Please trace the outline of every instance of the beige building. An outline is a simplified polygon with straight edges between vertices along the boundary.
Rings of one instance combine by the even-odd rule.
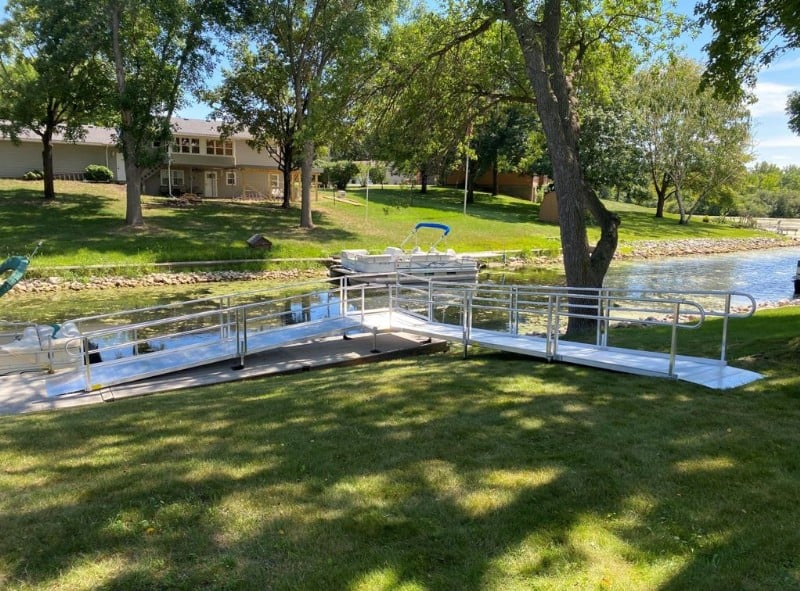
[[[222,140],[217,122],[175,118],[173,122],[173,140],[164,152],[161,164],[142,171],[143,193],[154,195],[193,193],[207,198],[262,197],[279,199],[283,196],[282,174],[276,162],[264,151],[259,152],[248,145],[248,134],[238,134]],[[56,178],[82,180],[85,167],[94,164],[109,167],[117,182],[126,182],[123,155],[117,150],[115,131],[109,128],[87,126],[85,138],[76,142],[69,141],[59,134],[53,140],[53,161]],[[29,133],[20,138],[20,144],[14,145],[9,138],[0,136],[0,178],[20,178],[28,171],[42,168],[41,141],[38,136]],[[292,184],[299,186],[299,174],[295,174],[297,181]]]

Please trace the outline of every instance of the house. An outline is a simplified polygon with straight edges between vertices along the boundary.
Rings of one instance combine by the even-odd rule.
[[[86,126],[84,139],[76,143],[65,139],[62,133],[56,133],[52,141],[54,173],[57,179],[78,180],[83,178],[83,172],[87,165],[103,165],[116,172],[118,155],[114,137],[114,130],[108,128],[93,126]],[[8,137],[0,133],[0,178],[22,178],[29,170],[42,170],[42,145],[40,137],[30,132],[26,132],[20,135],[20,143],[15,145]]]
[[[171,144],[164,150],[162,163],[142,171],[142,189],[144,194],[159,195],[193,193],[209,198],[257,197],[278,199],[283,197],[283,178],[276,162],[264,151],[259,152],[248,145],[249,134],[239,134],[223,139],[217,122],[192,119],[174,118],[173,122],[173,138]],[[100,164],[109,168],[118,182],[125,182],[125,170],[122,155],[117,148],[115,129],[87,125],[85,138],[76,142],[69,141],[58,133],[53,140],[54,175],[59,179],[82,179],[84,169],[91,164]],[[9,138],[0,136],[0,178],[20,178],[31,169],[41,169],[41,141],[38,136],[28,133],[20,137],[20,145],[14,145]],[[299,191],[299,173],[293,173],[293,194]]]
[[[545,175],[534,175],[514,173],[497,173],[497,188],[499,193],[524,199],[535,203],[542,198],[544,188],[552,181]],[[475,189],[491,191],[494,185],[493,170],[487,170],[474,180]],[[464,169],[460,168],[447,175],[445,182],[445,186],[464,186]]]

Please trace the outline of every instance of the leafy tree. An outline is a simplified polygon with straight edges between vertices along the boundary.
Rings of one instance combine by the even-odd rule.
[[[593,103],[583,107],[581,117],[581,132],[579,142],[583,168],[588,182],[605,192],[613,191],[615,199],[620,200],[623,195],[629,200],[637,199],[641,193],[641,187],[647,183],[644,173],[644,154],[640,146],[634,141],[636,125],[634,115],[623,100],[613,100],[609,104]]]
[[[141,187],[143,169],[158,165],[163,157],[163,148],[171,139],[170,119],[175,109],[180,105],[186,90],[200,85],[203,74],[209,66],[213,50],[212,36],[214,23],[224,20],[224,14],[216,0],[94,0],[104,8],[104,19],[96,24],[104,34],[109,58],[114,66],[114,105],[118,113],[119,142],[125,162],[126,178],[126,225],[142,226]]]
[[[727,97],[741,96],[743,86],[754,86],[758,71],[788,50],[800,47],[800,11],[796,0],[704,0],[697,5],[696,10],[702,24],[710,25],[714,31],[712,40],[705,47],[708,54],[708,66],[704,80],[712,86],[719,95]],[[789,117],[789,128],[800,135],[800,93],[794,92],[788,98],[786,110]]]
[[[477,177],[488,171],[492,171],[492,195],[498,194],[498,174],[504,172],[527,173],[535,172],[529,167],[533,157],[540,155],[539,146],[530,141],[530,135],[540,133],[538,119],[530,105],[518,103],[495,104],[482,124],[476,127],[475,150],[477,156],[475,172]]]
[[[637,119],[637,141],[645,157],[646,167],[657,196],[657,217],[662,217],[665,201],[674,196],[680,215],[680,223],[684,225],[705,202],[724,195],[723,188],[737,179],[744,171],[744,164],[749,160],[748,149],[750,124],[748,111],[741,99],[727,99],[714,97],[710,91],[700,91],[702,72],[698,64],[689,60],[675,59],[665,65],[657,64],[639,73],[634,80],[632,105]]]
[[[789,126],[792,131],[800,136],[800,92],[794,91],[796,92],[791,93],[788,98],[786,111],[789,118]]]
[[[300,154],[302,186],[301,227],[313,228],[311,213],[311,182],[316,142],[324,140],[329,129],[341,120],[341,113],[359,85],[363,65],[372,56],[373,46],[383,33],[383,27],[395,15],[395,2],[382,0],[298,0],[290,3],[280,0],[241,0],[238,7],[244,42],[257,48],[249,61],[238,60],[237,77],[248,76],[247,70],[257,70],[252,76],[262,100],[248,105],[239,97],[234,97],[240,104],[231,109],[242,114],[250,130],[261,144],[276,139],[293,152],[296,146]],[[262,85],[269,83],[280,85],[273,92]],[[284,153],[285,166],[291,166],[291,159]],[[273,132],[281,132],[280,136],[268,138]]]
[[[320,180],[326,185],[333,184],[337,190],[345,190],[348,184],[353,177],[359,173],[359,169],[358,165],[351,161],[336,161],[332,162],[328,162],[323,165],[323,173]]]
[[[387,166],[383,163],[377,162],[379,163],[373,163],[369,170],[369,179],[372,184],[380,184],[382,189],[388,175],[388,171]]]
[[[79,139],[83,132],[83,125],[105,119],[103,109],[111,74],[99,53],[100,46],[94,35],[96,14],[70,2],[46,0],[11,0],[7,7],[9,17],[0,27],[0,129],[15,142],[25,130],[40,136],[42,147],[42,165],[45,199],[55,198],[52,140],[56,132],[63,131],[68,138]]]
[[[579,147],[580,128],[578,118],[576,84],[587,72],[583,64],[599,50],[612,57],[618,48],[629,55],[631,39],[644,42],[652,24],[660,19],[660,2],[622,2],[600,6],[590,3],[543,0],[537,4],[522,0],[485,0],[484,7],[500,11],[493,13],[510,22],[521,47],[527,74],[536,99],[536,106],[546,140],[558,196],[559,223],[567,284],[572,287],[600,287],[616,250],[620,218],[607,210],[584,174]],[[593,249],[589,246],[586,221],[588,213],[598,225],[601,235]],[[569,332],[585,329],[590,322],[573,316],[568,327]]]
[[[711,84],[720,95],[728,97],[741,96],[743,86],[753,86],[758,69],[769,64],[777,57],[790,48],[800,47],[800,13],[796,0],[701,0],[696,7],[696,14],[700,16],[701,24],[710,25],[713,30],[712,40],[704,47],[708,53],[708,65],[705,75],[706,82]]]
[[[426,191],[429,176],[436,171],[444,173],[451,164],[461,162],[468,152],[474,159],[476,142],[466,139],[471,129],[477,134],[484,125],[486,140],[491,134],[489,121],[501,103],[531,103],[532,97],[520,66],[519,47],[504,24],[486,21],[477,25],[475,34],[463,34],[465,26],[459,14],[438,14],[422,11],[413,19],[395,28],[390,35],[390,50],[384,61],[385,65],[371,81],[372,93],[367,115],[373,154],[384,160],[391,161],[403,170],[420,173],[422,193]],[[477,172],[474,162],[470,168],[472,173]]]
[[[225,133],[230,134],[246,129],[251,136],[250,145],[259,151],[264,150],[276,161],[282,174],[284,187],[282,207],[290,208],[291,173],[297,166],[297,138],[303,114],[296,111],[296,104],[291,91],[290,73],[279,55],[267,43],[253,50],[243,41],[236,41],[232,47],[232,68],[223,72],[223,84],[212,92],[206,94],[206,99],[217,107],[213,115],[223,120]]]
[[[800,166],[791,166],[781,169],[777,165],[765,162],[760,162],[749,171],[743,184],[743,190],[741,212],[754,216],[775,217],[800,217]]]

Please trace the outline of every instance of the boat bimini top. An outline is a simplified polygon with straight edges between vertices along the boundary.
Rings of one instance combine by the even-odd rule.
[[[419,229],[426,228],[440,230],[442,231],[442,235],[434,242],[430,245],[430,249],[434,249],[438,243],[445,239],[450,232],[450,227],[446,224],[434,222],[418,222],[408,236],[404,239],[400,245],[401,250],[411,238],[414,238],[416,244],[418,238],[417,233]]]

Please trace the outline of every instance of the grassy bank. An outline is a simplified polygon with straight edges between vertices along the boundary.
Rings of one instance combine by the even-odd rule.
[[[419,220],[441,221],[454,229],[446,245],[460,251],[508,250],[558,252],[560,243],[557,225],[538,222],[538,205],[521,200],[478,193],[466,216],[462,214],[463,193],[457,190],[432,188],[428,196],[395,187],[369,190],[369,203],[364,189],[349,190],[346,202],[331,199],[333,192],[321,191],[313,203],[314,230],[299,229],[299,209],[282,210],[275,202],[207,201],[195,206],[178,207],[167,199],[145,196],[142,203],[147,227],[135,230],[124,227],[125,196],[123,186],[57,181],[57,200],[44,203],[39,183],[0,179],[0,215],[6,222],[0,226],[0,256],[30,253],[39,241],[44,241],[30,272],[32,276],[54,275],[53,266],[142,265],[125,273],[149,272],[153,263],[242,259],[255,259],[250,268],[262,268],[273,259],[329,257],[345,248],[377,249],[400,242]],[[674,217],[656,220],[651,209],[609,201],[608,206],[620,213],[623,219],[620,236],[622,250],[635,241],[643,240],[712,237],[749,237],[756,232],[698,221],[686,227],[678,226]],[[274,245],[271,251],[247,248],[246,239],[257,232],[269,238]]]
[[[527,590],[531,589],[706,590],[704,589],[800,589],[800,463],[797,458],[798,374],[800,308],[783,308],[731,323],[730,347],[732,363],[765,373],[765,379],[733,391],[717,392],[679,382],[621,375],[477,351],[466,360],[453,353],[202,388],[69,411],[2,418],[0,430],[0,587],[10,590],[167,589]],[[666,336],[651,330],[624,329],[629,344]],[[717,335],[695,345],[712,349]]]

